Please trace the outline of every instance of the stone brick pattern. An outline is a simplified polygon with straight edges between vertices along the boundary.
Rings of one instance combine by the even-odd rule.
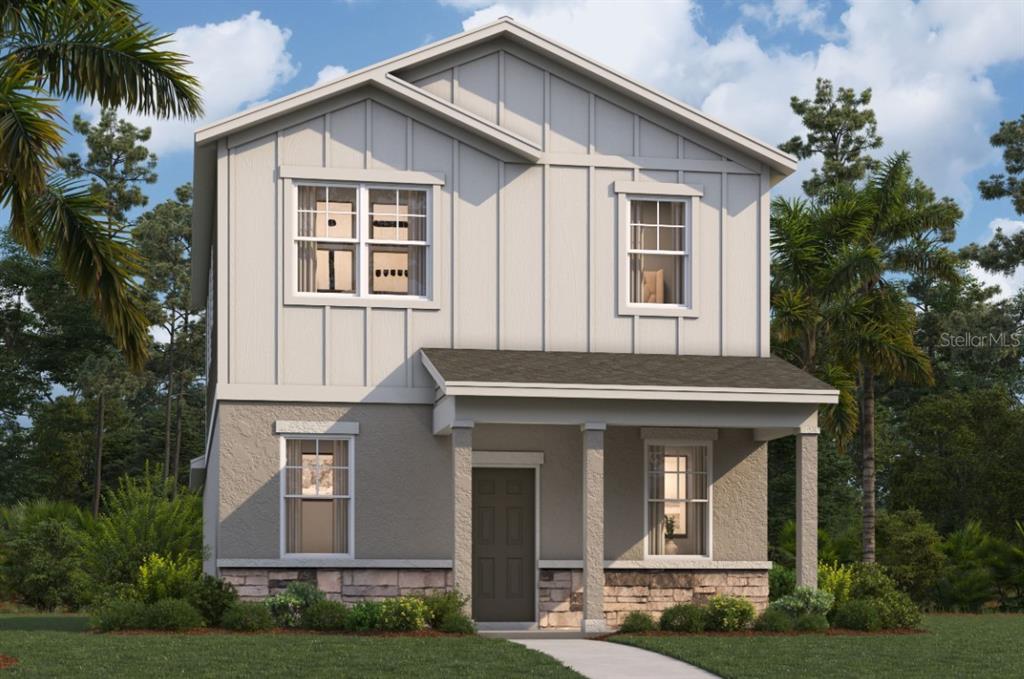
[[[745,597],[751,601],[759,612],[768,605],[768,572],[761,570],[609,570],[605,572],[604,611],[607,624],[613,627],[620,625],[629,613],[636,610],[646,611],[657,617],[664,609],[676,604],[690,602],[702,604],[717,593]],[[582,621],[582,572],[578,570],[545,570],[540,571],[539,586],[539,627],[544,628],[579,628]]]
[[[286,569],[276,568],[222,568],[220,574],[223,579],[235,586],[242,600],[260,600],[281,592],[293,581],[305,581],[315,585],[331,599],[352,603],[404,595],[422,595],[451,590],[453,586],[451,569],[403,569],[359,568],[337,569],[311,568]]]

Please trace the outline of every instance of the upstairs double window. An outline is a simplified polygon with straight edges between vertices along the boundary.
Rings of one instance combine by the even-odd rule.
[[[342,184],[299,183],[295,187],[297,194],[297,226],[294,236],[296,291],[301,294],[371,297],[426,298],[430,296],[430,190],[426,187],[358,183]]]
[[[690,241],[687,214],[689,203],[684,200],[633,198],[630,202],[630,216],[629,220],[630,240],[627,252],[629,268],[629,299],[631,304],[644,304],[686,306],[690,294],[688,269],[690,261]]]

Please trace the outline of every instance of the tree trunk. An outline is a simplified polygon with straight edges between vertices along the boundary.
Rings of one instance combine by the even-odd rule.
[[[103,441],[105,413],[105,395],[101,392],[98,397],[96,423],[95,442],[95,471],[93,495],[92,509],[93,517],[98,516],[99,510],[102,485],[102,463]]]
[[[174,349],[175,327],[176,323],[172,313],[169,334],[168,357],[167,392],[165,407],[165,439],[163,473],[163,478],[167,479],[170,467],[171,447],[171,433],[172,411],[174,366]]]
[[[875,473],[875,377],[873,367],[864,364],[862,371],[861,412],[862,480],[862,561],[866,563],[875,563],[875,522],[876,516]]]
[[[179,480],[179,469],[181,448],[182,428],[182,401],[185,396],[184,390],[185,379],[179,380],[179,392],[176,401],[176,423],[175,446],[172,468],[173,470],[172,477],[174,482],[172,486],[172,497],[176,496]]]

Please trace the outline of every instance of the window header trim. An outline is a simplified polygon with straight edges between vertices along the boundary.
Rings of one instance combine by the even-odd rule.
[[[704,195],[703,186],[678,183],[646,182],[640,182],[619,180],[614,182],[614,192],[618,194],[629,194],[641,196],[666,196],[689,197],[700,197]]]
[[[438,172],[411,171],[387,169],[337,168],[328,168],[316,166],[300,166],[284,165],[279,167],[279,176],[282,178],[302,180],[340,182],[377,183],[393,185],[398,184],[426,186],[434,185],[445,186],[445,174]]]

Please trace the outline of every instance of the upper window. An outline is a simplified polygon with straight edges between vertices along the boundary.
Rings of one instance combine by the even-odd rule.
[[[647,554],[654,555],[710,556],[708,538],[709,530],[709,444],[652,444],[647,445],[647,488],[646,501],[647,531]]]
[[[350,554],[350,522],[352,497],[351,480],[351,441],[347,439],[288,439],[286,444],[283,486],[284,508],[284,551],[288,554],[328,554],[335,555]]]
[[[640,199],[634,198],[630,200],[629,221],[629,244],[627,252],[629,271],[629,301],[633,304],[644,304],[686,306],[689,300],[690,232],[688,225],[688,214],[689,202],[684,199]]]
[[[429,200],[427,188],[362,184],[298,184],[296,244],[295,250],[298,293],[331,293],[355,296],[388,296],[429,297],[429,261],[430,237],[428,227]]]

